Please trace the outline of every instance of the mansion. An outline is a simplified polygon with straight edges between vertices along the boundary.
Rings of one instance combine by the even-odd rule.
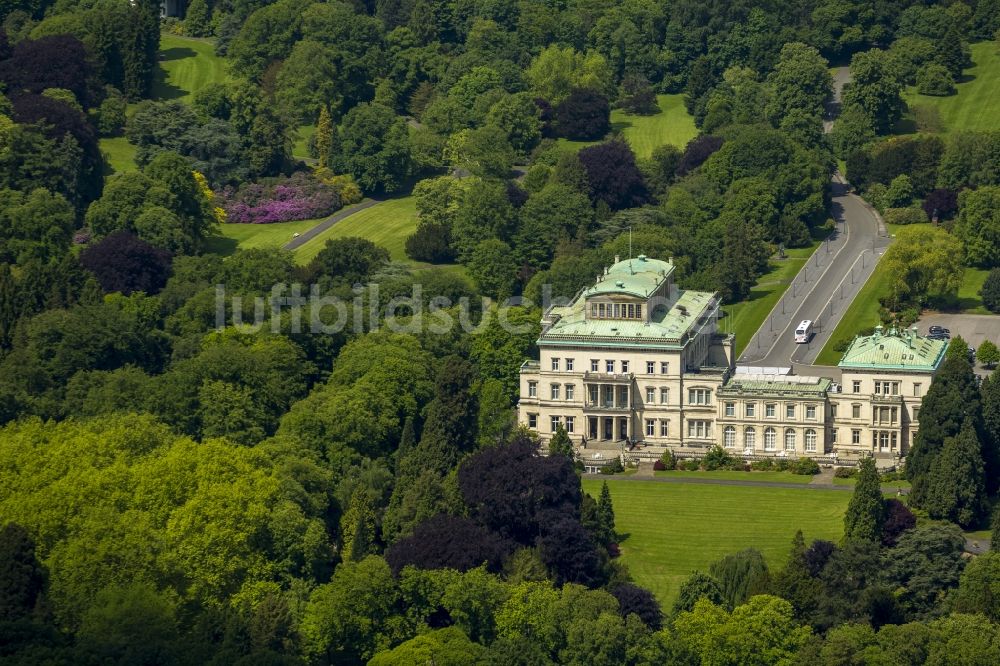
[[[734,337],[718,330],[720,303],[717,294],[679,289],[673,281],[673,263],[640,256],[607,267],[594,284],[581,290],[569,305],[551,307],[543,314],[538,361],[527,361],[521,366],[518,420],[546,441],[563,426],[585,459],[590,449],[611,451],[635,448],[657,456],[669,447],[682,457],[698,456],[717,444],[736,455],[809,457],[852,461],[869,454],[892,460],[905,456],[917,430],[920,402],[945,354],[947,343],[918,336],[915,330],[885,331],[879,326],[873,335],[854,338],[832,377],[791,375],[788,369],[744,368],[735,366]]]

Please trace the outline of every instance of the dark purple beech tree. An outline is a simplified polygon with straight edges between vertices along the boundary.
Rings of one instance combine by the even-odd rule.
[[[722,147],[725,140],[721,137],[710,135],[703,135],[691,140],[687,145],[676,167],[676,175],[681,178],[700,166],[714,153]]]
[[[587,176],[589,195],[593,203],[603,201],[611,210],[619,210],[643,205],[648,199],[648,192],[641,173],[636,163],[634,154],[626,142],[620,136],[609,141],[583,149],[578,154]]]
[[[171,271],[171,256],[169,252],[157,248],[126,231],[117,231],[85,249],[80,256],[80,264],[94,275],[106,293],[117,292],[127,295],[139,291],[152,295],[158,293],[166,283]]]
[[[618,601],[620,614],[624,617],[634,613],[651,629],[655,631],[662,627],[663,614],[658,601],[650,591],[630,583],[622,583],[612,588],[611,593]]]
[[[100,195],[103,178],[103,159],[100,152],[96,131],[84,114],[62,101],[47,96],[25,93],[13,97],[13,120],[18,123],[35,126],[49,139],[60,142],[60,150],[72,150],[66,144],[67,135],[75,142],[79,152],[79,166],[75,175],[76,185],[71,188],[67,185],[67,198],[78,205],[94,200]]]
[[[386,559],[396,576],[407,564],[422,569],[434,569],[447,568],[465,571],[486,564],[488,570],[498,572],[508,551],[502,539],[497,535],[466,518],[444,514],[439,514],[419,524],[411,535],[395,542],[385,553]]]
[[[78,39],[69,35],[54,35],[35,40],[29,39],[20,41],[13,47],[9,58],[0,61],[0,80],[6,85],[5,94],[12,98],[23,92],[38,94],[48,88],[60,88],[70,90],[84,107],[89,107],[91,75],[86,49]]]
[[[555,110],[557,132],[560,136],[575,140],[590,140],[602,138],[610,129],[610,106],[607,98],[598,92],[593,90],[580,88],[573,90],[568,97],[557,106]]]
[[[929,192],[922,204],[922,207],[929,219],[947,220],[952,218],[958,210],[958,194],[953,190],[945,188],[938,188]]]

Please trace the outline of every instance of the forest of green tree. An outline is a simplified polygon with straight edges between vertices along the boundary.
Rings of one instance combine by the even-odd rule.
[[[621,565],[611,495],[587,496],[573,461],[558,451],[541,457],[532,434],[514,427],[519,365],[535,351],[543,284],[568,297],[629,247],[675,262],[682,286],[717,291],[730,303],[746,298],[777,248],[805,246],[829,228],[830,175],[842,159],[850,179],[894,223],[942,221],[922,243],[943,249],[919,266],[900,251],[898,275],[910,276],[884,305],[887,318],[956,295],[955,269],[992,268],[996,309],[1000,303],[1000,133],[891,136],[904,113],[903,86],[949,95],[968,67],[968,43],[992,39],[1000,25],[1000,1],[449,0],[331,1],[191,0],[183,20],[161,20],[153,0],[7,0],[0,13],[0,664],[994,664],[1000,662],[1000,556],[964,557],[961,527],[985,527],[1000,479],[1000,376],[977,384],[961,348],[949,355],[927,398],[910,467],[914,491],[910,506],[882,499],[874,469],[863,467],[841,543],[794,541],[786,566],[771,572],[757,551],[735,553],[690,576],[673,608],[663,608]],[[316,218],[365,196],[413,193],[420,220],[405,253],[432,266],[416,271],[365,238],[333,239],[305,266],[280,249],[240,249],[225,257],[211,251],[220,224]],[[365,283],[364,312],[332,335],[300,326],[285,309],[259,327],[217,326],[216,284],[247,304],[295,281],[349,301]],[[210,40],[230,75],[183,100],[154,96],[161,30]],[[682,94],[700,133],[684,147],[665,145],[639,157],[610,124],[611,109],[654,115],[659,94]],[[392,299],[420,284],[424,301],[469,299],[477,330],[434,331],[426,321],[401,334],[381,327]],[[853,76],[832,134],[822,132],[834,66],[850,66]],[[136,170],[111,174],[99,141],[122,136],[136,149]],[[302,126],[315,126],[308,161],[292,158],[292,137]],[[516,294],[529,297],[532,307],[495,304]]]

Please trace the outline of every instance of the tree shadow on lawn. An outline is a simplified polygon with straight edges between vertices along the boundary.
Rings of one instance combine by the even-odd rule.
[[[221,235],[206,237],[203,250],[207,253],[219,255],[224,257],[233,254],[236,250],[238,246],[238,241],[234,239]]]
[[[172,47],[159,52],[158,60],[164,62],[184,59],[189,58],[197,57],[197,52],[193,49],[189,47]]]
[[[187,91],[166,81],[167,72],[161,65],[154,73],[154,79],[152,85],[152,98],[159,100],[169,100],[182,98],[188,95]],[[197,52],[187,47],[175,47],[161,51],[158,59],[159,63],[181,60],[198,56]]]

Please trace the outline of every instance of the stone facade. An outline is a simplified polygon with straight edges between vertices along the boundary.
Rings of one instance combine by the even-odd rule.
[[[717,444],[745,456],[802,456],[850,460],[866,454],[895,458],[905,455],[917,428],[920,401],[944,355],[945,343],[920,337],[913,331],[891,331],[857,338],[841,360],[842,381],[776,372],[767,374],[735,366],[733,336],[718,332],[719,300],[716,294],[681,290],[672,282],[673,264],[640,256],[611,265],[569,305],[551,308],[543,315],[538,361],[525,361],[520,374],[519,422],[536,431],[545,442],[560,425],[582,449],[636,449],[656,454],[667,448],[694,455]]]

